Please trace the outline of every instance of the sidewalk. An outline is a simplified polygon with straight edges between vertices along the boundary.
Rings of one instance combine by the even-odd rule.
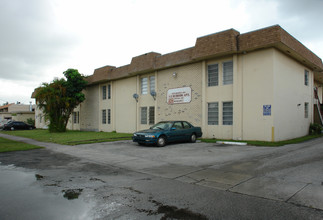
[[[124,141],[100,143],[71,146],[40,142],[26,138],[0,134],[0,137],[45,147],[50,150],[70,155],[96,163],[109,165],[137,172],[211,188],[218,190],[228,191],[263,198],[291,203],[299,205],[323,210],[323,139],[317,139],[301,144],[284,146],[279,148],[246,146],[225,146],[205,143],[169,145],[163,148],[138,146],[130,141]]]

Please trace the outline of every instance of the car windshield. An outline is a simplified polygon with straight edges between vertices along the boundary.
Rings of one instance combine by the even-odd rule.
[[[172,126],[172,122],[160,122],[156,124],[151,127],[151,129],[160,130],[164,130],[168,129]]]

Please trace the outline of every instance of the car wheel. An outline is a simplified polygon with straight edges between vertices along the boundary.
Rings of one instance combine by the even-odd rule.
[[[10,128],[12,132],[13,131],[16,129],[13,127]]]
[[[166,138],[163,136],[162,136],[158,138],[157,142],[157,146],[160,147],[164,147],[166,144]]]
[[[30,127],[29,126],[29,130],[32,130],[34,128]]]
[[[193,133],[190,138],[190,142],[193,143],[195,143],[197,138],[196,139],[196,135],[197,134]]]

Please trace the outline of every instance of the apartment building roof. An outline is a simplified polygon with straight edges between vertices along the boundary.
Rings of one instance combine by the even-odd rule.
[[[8,112],[9,105],[10,106],[14,104],[15,103],[11,103],[6,105],[0,106],[0,112]]]
[[[231,29],[224,31],[197,38],[196,42],[194,47],[189,48],[163,55],[155,52],[151,52],[141,55],[132,58],[131,63],[127,65],[119,67],[111,66],[105,66],[94,70],[94,74],[86,78],[90,86],[91,85],[106,81],[114,80],[140,74],[146,73],[171,67],[181,65],[197,62],[203,60],[241,53],[245,53],[253,51],[272,47],[277,49],[301,63],[307,67],[314,71],[316,80],[323,82],[323,67],[322,60],[316,55],[278,25],[269,27],[242,34],[235,30]]]

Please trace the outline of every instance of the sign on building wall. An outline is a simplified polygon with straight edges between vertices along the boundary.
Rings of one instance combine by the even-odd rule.
[[[263,105],[263,116],[271,116],[271,105]]]
[[[187,103],[191,102],[191,87],[184,87],[180,88],[170,89],[167,91],[167,102],[169,105],[176,104],[180,104]]]

